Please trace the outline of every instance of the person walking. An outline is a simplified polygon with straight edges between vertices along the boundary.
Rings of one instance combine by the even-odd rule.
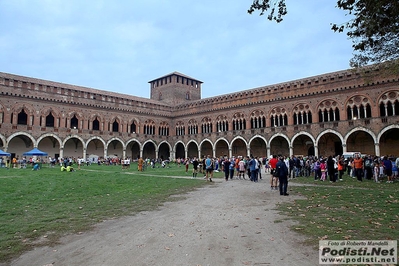
[[[230,161],[229,170],[229,174],[230,180],[232,180],[234,176],[234,173],[236,168],[235,164],[235,160],[233,157]]]
[[[188,171],[190,162],[190,158],[186,158],[184,162],[186,174]]]
[[[206,162],[206,158],[204,155],[203,158],[201,162],[202,162],[202,170],[204,177],[205,180],[206,178],[206,165],[205,160]]]
[[[391,158],[392,166],[392,175],[391,179],[392,181],[397,179],[398,175],[398,167],[396,165],[395,159],[393,158]]]
[[[374,181],[377,183],[381,182],[379,181],[380,173],[380,167],[378,161],[377,161],[375,162],[374,163],[374,169],[373,173]]]
[[[194,157],[192,162],[193,166],[193,178],[196,178],[197,176],[198,171],[198,167],[199,163],[196,157]]]
[[[326,175],[327,167],[326,163],[324,159],[322,159],[320,163],[321,176],[320,180],[323,181],[327,180],[326,179]]]
[[[362,181],[364,168],[363,161],[363,160],[360,155],[361,154],[356,154],[354,159],[353,162],[355,173],[355,175],[358,181]]]
[[[289,169],[288,167],[289,173],[289,178],[295,178],[294,163],[295,165],[294,157],[296,156],[292,155],[289,159],[288,157]]]
[[[256,163],[255,159],[252,154],[251,157],[251,158],[249,162],[250,176],[250,181],[255,182],[257,172],[256,171]]]
[[[270,157],[269,163],[271,171],[271,178],[270,180],[271,190],[277,190],[277,182],[278,178],[275,176],[276,166],[278,162],[277,156],[274,155]]]
[[[252,157],[253,162],[254,160],[254,165],[255,169],[253,179],[254,182],[258,182],[259,166],[259,162],[257,158],[258,157]],[[252,176],[252,173],[251,174]]]
[[[248,179],[251,180],[251,172],[249,164],[250,162],[250,157],[248,156],[246,156],[245,165],[247,176],[248,174]]]
[[[259,178],[260,181],[262,178],[261,171],[262,173],[262,162],[261,158],[256,157],[255,159],[256,159],[258,164],[257,175],[257,179]]]
[[[276,165],[276,169],[275,171],[277,172],[279,180],[279,187],[280,195],[286,196],[290,195],[287,193],[288,185],[288,169],[284,161],[284,157],[281,156],[279,160]]]
[[[212,182],[214,166],[213,165],[213,161],[211,157],[210,159],[210,155],[208,155],[205,161],[206,173],[206,180]]]
[[[321,179],[321,175],[320,160],[318,159],[316,159],[313,165],[314,175],[314,180],[317,181]]]
[[[364,178],[368,180],[371,180],[373,176],[373,160],[370,154],[364,158]]]
[[[391,160],[389,160],[387,156],[384,156],[382,161],[383,163],[384,168],[384,172],[387,178],[387,182],[385,183],[393,183],[392,174],[392,164]]]
[[[330,155],[327,160],[327,170],[330,181],[331,182],[336,182],[335,175],[335,163],[332,156]]]
[[[245,179],[245,163],[243,159],[244,158],[241,158],[238,164],[239,166],[239,178],[240,180],[242,175],[243,179]]]
[[[144,161],[141,156],[138,160],[138,171],[143,171],[143,167]]]
[[[240,174],[239,170],[240,170],[239,168],[240,156],[237,156],[235,159],[233,156],[234,160],[235,167],[237,178],[238,179]]]
[[[226,157],[223,162],[223,168],[225,179],[225,181],[228,181],[229,177],[230,169],[231,161]]]
[[[340,156],[338,162],[338,167],[339,179],[340,181],[344,180],[342,178],[345,171],[345,165],[343,156]]]

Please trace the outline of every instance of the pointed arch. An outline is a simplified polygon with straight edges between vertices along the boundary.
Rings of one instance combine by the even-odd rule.
[[[212,133],[213,131],[212,127],[213,127],[212,123],[212,119],[209,117],[204,117],[201,121],[201,133]]]
[[[299,103],[295,105],[292,112],[293,124],[294,125],[311,124],[313,120],[312,110],[309,104],[305,103]]]
[[[194,119],[190,119],[188,122],[188,133],[189,135],[193,135],[198,134],[198,124],[196,120]]]
[[[317,108],[319,116],[319,121],[317,122],[329,122],[340,121],[340,110],[338,102],[332,99],[325,99],[319,103],[318,108]]]
[[[250,117],[251,129],[263,128],[266,127],[266,118],[265,113],[263,110],[257,109],[253,111],[252,110]]]
[[[351,97],[346,101],[347,120],[354,120],[358,119],[371,118],[372,114],[371,113],[371,104],[372,102],[369,97],[368,97],[364,95],[355,95]]]
[[[218,115],[216,119],[216,131],[219,132],[224,132],[229,130],[229,125],[228,120],[226,115]]]
[[[280,127],[287,126],[288,124],[288,119],[287,110],[283,107],[279,106],[275,106],[277,107],[272,108],[269,115],[270,121],[270,126],[273,127]]]
[[[149,135],[155,135],[155,122],[151,119],[149,119],[144,122],[144,134]]]
[[[241,112],[237,112],[235,113],[234,113],[232,118],[233,130],[245,130],[246,128],[246,123],[245,114]]]
[[[161,136],[169,136],[169,126],[168,122],[164,121],[163,121],[161,122],[160,123],[158,129],[158,135]]]
[[[399,115],[399,90],[389,90],[391,91],[387,91],[380,95],[379,99],[378,100],[378,104],[380,111],[380,117],[395,116]]]

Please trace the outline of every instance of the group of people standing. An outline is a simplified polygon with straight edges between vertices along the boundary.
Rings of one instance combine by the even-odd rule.
[[[380,157],[368,155],[362,157],[358,153],[354,158],[349,160],[347,167],[348,174],[359,181],[365,180],[372,180],[379,183],[386,178],[388,183],[393,183],[394,180],[398,178],[399,161],[399,157],[397,158],[390,156],[384,156]]]
[[[352,158],[346,158],[342,155],[334,157],[332,156],[325,157],[305,156],[289,156],[274,155],[269,158],[259,158],[252,155],[245,156],[213,158],[209,155],[198,160],[195,156],[192,160],[183,161],[187,172],[189,163],[193,165],[193,178],[196,178],[199,172],[204,173],[204,178],[208,181],[212,182],[213,174],[216,169],[223,171],[225,180],[240,179],[246,179],[246,175],[251,182],[258,182],[262,177],[262,167],[266,173],[270,173],[270,187],[272,191],[279,191],[281,196],[288,196],[288,179],[300,176],[308,177],[313,176],[315,181],[325,181],[329,180],[332,183],[343,180],[343,175],[346,173],[360,181],[374,177],[375,182],[380,182],[382,176],[388,177],[388,183],[393,182],[393,179],[398,176],[399,158],[395,160],[387,157],[373,158],[369,156],[363,157],[359,154]]]
[[[318,158],[315,158],[313,163],[312,161],[312,163],[314,175],[314,180],[316,181],[320,180],[321,181],[326,181],[328,177],[329,178],[330,182],[335,182],[338,180],[342,181],[342,177],[344,173],[345,166],[345,162],[343,157],[341,156],[337,158],[339,159],[332,157],[334,156],[330,156],[327,158],[322,157]]]
[[[233,157],[229,158],[225,156],[220,159],[215,159],[209,155],[200,160],[195,157],[190,161],[193,166],[193,178],[197,177],[198,172],[203,172],[205,180],[212,182],[213,175],[216,165],[221,165],[220,169],[223,171],[225,180],[232,180],[236,176],[237,179],[246,179],[246,174],[249,180],[256,183],[262,178],[262,168],[264,167],[266,174],[271,168],[271,174],[276,173],[278,174],[272,175],[271,184],[273,190],[280,190],[280,195],[288,196],[287,190],[288,184],[288,169],[284,162],[284,157],[273,156],[270,160],[266,158],[259,158],[253,155],[244,157],[242,156]]]
[[[336,157],[330,156],[326,158],[321,157],[317,159],[317,158],[311,163],[314,174],[315,181],[321,180],[322,181],[326,181],[328,177],[330,182],[335,182],[338,180],[342,181],[343,175],[346,173],[353,178],[355,178],[359,181],[368,180],[372,180],[378,183],[387,178],[387,183],[393,183],[393,180],[398,177],[399,158],[390,157],[386,156],[380,157],[368,155],[364,156],[360,154],[355,154],[354,158],[345,158],[341,155]]]

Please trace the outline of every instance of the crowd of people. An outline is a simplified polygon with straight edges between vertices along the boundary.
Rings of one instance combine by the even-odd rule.
[[[219,158],[214,158],[209,155],[202,158],[178,158],[172,162],[179,167],[184,167],[187,173],[192,164],[192,177],[196,178],[199,173],[203,173],[205,179],[212,183],[213,173],[222,171],[225,180],[240,179],[246,179],[256,183],[262,179],[262,173],[270,173],[270,190],[279,190],[283,195],[287,194],[284,188],[285,180],[280,182],[281,177],[286,175],[287,180],[298,177],[313,177],[315,181],[328,181],[332,182],[342,181],[345,174],[360,181],[367,180],[372,180],[378,183],[384,181],[391,183],[398,179],[399,157],[387,156],[382,157],[378,156],[355,154],[355,157],[333,156],[289,156],[274,155],[269,157],[243,156],[223,156]],[[35,164],[47,164],[51,167],[55,167],[58,163],[62,170],[67,171],[67,170],[74,171],[73,164],[77,165],[79,170],[82,164],[89,165],[93,163],[100,165],[120,165],[124,169],[130,169],[130,165],[133,160],[129,158],[121,159],[116,156],[105,158],[88,158],[85,160],[80,157],[76,158],[72,157],[59,158],[45,157],[30,158],[22,157],[21,159],[17,156],[8,162],[9,167],[14,168],[26,168],[29,164],[33,169]],[[137,158],[137,171],[144,171],[147,167],[154,168],[168,168],[170,161],[161,159]],[[0,165],[5,166],[6,159],[0,157]],[[40,169],[37,165],[35,170]]]
[[[213,158],[209,155],[198,160],[195,156],[193,159],[186,159],[182,160],[178,159],[177,164],[180,165],[182,161],[186,168],[187,173],[191,163],[193,167],[192,176],[195,179],[199,173],[203,173],[205,180],[212,182],[213,174],[214,172],[223,171],[225,181],[234,179],[247,180],[257,183],[262,179],[262,173],[272,173],[271,181],[271,190],[280,190],[280,195],[288,196],[287,190],[288,180],[288,168],[285,163],[284,157],[280,156],[278,160],[276,156],[272,156],[270,159],[253,156],[234,156],[230,158],[226,156],[219,158]]]
[[[20,159],[18,155],[17,157],[13,157],[11,160],[9,157],[0,157],[0,168],[8,168],[6,169],[13,168],[23,169],[28,168],[32,168],[32,170],[39,170],[44,162],[42,158],[38,157],[36,158],[32,157],[28,158],[24,156],[24,157],[21,158]]]
[[[248,156],[240,156],[213,158],[209,155],[200,159],[195,157],[191,159],[177,159],[176,162],[178,166],[184,165],[187,173],[191,164],[193,168],[192,177],[196,178],[199,173],[203,173],[205,179],[212,182],[214,172],[222,171],[225,180],[240,179],[246,179],[256,183],[262,178],[262,173],[270,173],[270,189],[279,191],[281,195],[288,196],[287,189],[288,180],[298,177],[313,177],[315,181],[329,181],[332,183],[343,180],[344,174],[357,179],[358,181],[371,180],[378,183],[386,180],[387,183],[391,183],[398,178],[399,158],[385,156],[381,157],[357,154],[353,157],[345,157],[341,155],[324,157],[325,156],[282,156],[273,155],[268,158],[264,157]]]
[[[0,167],[15,168],[32,168],[37,164],[39,166],[44,163],[44,159],[40,157],[28,157],[30,158],[24,157],[26,156],[19,158],[21,157],[17,156],[11,159],[8,157],[0,157]],[[38,168],[36,167],[35,171]]]
[[[78,158],[72,157],[67,157],[58,159],[60,166],[64,165],[65,168],[67,165],[71,165],[73,164],[78,165],[78,169],[80,169],[81,165],[86,165],[88,166],[92,164],[102,165],[109,166],[121,166],[122,170],[129,169],[133,162],[137,163],[137,171],[144,171],[148,168],[169,168],[169,160],[164,160],[160,158],[156,159],[146,158],[138,157],[140,158],[134,160],[130,157],[126,157],[125,159],[120,158],[117,156],[111,156],[113,157],[102,158],[104,157],[92,158],[88,158],[85,160],[79,156]]]

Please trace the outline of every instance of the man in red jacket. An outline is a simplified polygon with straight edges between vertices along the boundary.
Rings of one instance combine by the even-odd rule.
[[[276,166],[278,161],[277,156],[273,155],[271,159],[270,158],[269,163],[271,171],[271,190],[277,190],[278,184],[277,185],[278,179],[278,177],[274,177],[275,169],[276,171]]]

